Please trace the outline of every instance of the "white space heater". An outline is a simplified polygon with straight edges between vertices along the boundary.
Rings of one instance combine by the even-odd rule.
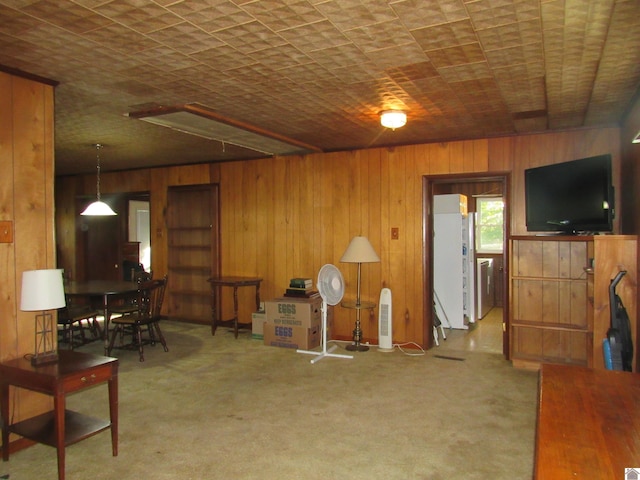
[[[378,351],[383,352],[393,352],[392,335],[392,299],[391,290],[388,288],[383,288],[380,293],[379,308],[379,321],[378,328],[379,344]]]

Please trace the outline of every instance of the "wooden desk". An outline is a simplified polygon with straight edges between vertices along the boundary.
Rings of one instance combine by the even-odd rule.
[[[65,480],[65,447],[80,441],[107,429],[111,429],[112,453],[115,457],[118,453],[118,384],[117,379],[118,359],[100,356],[74,351],[59,351],[59,362],[33,367],[29,359],[21,358],[0,363],[0,410],[4,421],[2,429],[3,461],[9,461],[9,434],[14,433],[31,440],[57,448],[59,480]],[[66,394],[81,390],[104,382],[108,382],[108,391],[110,415],[110,421],[97,419],[65,409]],[[19,387],[53,396],[54,407],[52,411],[10,425],[9,386]]]
[[[539,480],[583,478],[612,479],[624,478],[626,468],[637,467],[640,461],[640,375],[627,372],[589,369],[585,367],[543,364],[540,371],[538,416],[537,423],[534,478]]]
[[[238,318],[238,300],[237,291],[239,287],[246,287],[255,286],[256,311],[260,309],[260,284],[263,278],[252,277],[232,276],[211,277],[207,281],[211,284],[212,292],[212,327],[211,332],[214,336],[218,325],[233,327],[235,338],[238,338],[238,331],[239,327],[246,327],[251,328],[251,323],[239,323]],[[220,291],[221,287],[229,287],[233,288],[234,313],[234,318],[227,320],[218,320],[220,305],[219,306]]]
[[[137,283],[129,281],[92,280],[81,282],[74,281],[65,285],[65,295],[73,297],[84,297],[88,298],[97,297],[101,298],[104,321],[103,335],[105,354],[107,354],[108,346],[109,320],[110,322],[109,303],[111,298],[135,294],[137,291]]]

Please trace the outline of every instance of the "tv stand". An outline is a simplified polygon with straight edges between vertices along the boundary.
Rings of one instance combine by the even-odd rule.
[[[509,334],[510,358],[515,366],[536,369],[543,363],[560,363],[605,369],[602,342],[610,325],[609,284],[620,270],[627,270],[628,274],[619,286],[619,294],[627,311],[631,313],[632,337],[636,342],[638,326],[635,316],[637,301],[637,235],[598,235],[594,236],[558,235],[554,236],[511,236]],[[636,360],[634,372],[639,368]]]

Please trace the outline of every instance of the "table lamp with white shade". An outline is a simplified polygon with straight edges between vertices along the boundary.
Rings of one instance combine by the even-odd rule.
[[[32,365],[36,366],[49,363],[55,363],[58,359],[54,335],[57,334],[57,323],[54,325],[53,316],[50,310],[55,310],[66,305],[63,280],[62,269],[25,270],[22,275],[22,292],[20,310],[25,311],[37,311],[35,319],[35,351],[31,359]]]

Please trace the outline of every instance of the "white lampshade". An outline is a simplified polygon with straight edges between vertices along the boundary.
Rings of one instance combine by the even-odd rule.
[[[86,209],[80,214],[87,216],[110,216],[117,215],[111,208],[109,205],[101,201],[95,201],[86,207]]]
[[[395,129],[401,127],[405,125],[407,121],[407,116],[404,111],[394,110],[388,110],[382,112],[380,116],[381,125],[387,128]]]
[[[66,305],[63,282],[62,269],[47,269],[45,270],[36,270],[24,271],[22,275],[21,311],[42,311],[55,309],[64,307]]]
[[[86,216],[112,216],[117,215],[109,205],[101,201],[100,188],[100,173],[101,169],[100,164],[100,157],[99,152],[103,145],[101,144],[95,144],[96,149],[97,165],[96,188],[97,197],[96,201],[87,206],[81,215]]]
[[[355,236],[350,243],[340,260],[341,262],[348,263],[370,263],[381,262],[379,257],[366,237],[362,236]]]

